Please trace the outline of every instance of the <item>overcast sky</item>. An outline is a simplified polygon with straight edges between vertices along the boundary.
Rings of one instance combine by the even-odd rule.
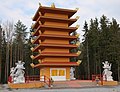
[[[20,20],[29,28],[32,23],[32,19],[31,19],[34,15],[39,6],[39,2],[40,3],[44,6],[51,6],[52,3],[55,3],[56,7],[59,8],[63,8],[72,9],[79,8],[78,12],[72,17],[75,18],[76,16],[80,16],[79,20],[72,26],[74,26],[78,24],[80,25],[80,28],[76,31],[78,32],[82,35],[83,35],[82,31],[83,25],[85,20],[89,21],[91,18],[95,18],[95,17],[99,18],[100,17],[104,14],[105,15],[109,18],[112,19],[113,16],[117,21],[120,25],[120,0],[0,0],[0,19],[3,22],[7,20],[12,21],[15,23],[19,20]]]

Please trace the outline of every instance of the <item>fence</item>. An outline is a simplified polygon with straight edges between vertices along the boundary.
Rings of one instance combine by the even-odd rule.
[[[91,80],[92,79],[91,76],[85,75],[80,75],[80,77],[79,75],[77,79],[80,80]]]
[[[40,81],[40,77],[35,75],[31,75],[33,76],[25,76],[25,82],[27,83],[35,81]]]
[[[41,76],[25,76],[25,79],[26,83],[37,81],[42,81],[48,85],[50,88],[51,86],[51,79],[44,75],[44,76],[39,77]]]
[[[41,76],[32,75],[34,76],[25,76],[25,83],[36,82],[36,81],[41,82],[42,81],[48,85],[50,87],[51,87],[52,81],[49,77],[45,76],[46,75],[39,77]],[[12,81],[12,77],[10,76],[9,75],[8,82],[13,83]]]

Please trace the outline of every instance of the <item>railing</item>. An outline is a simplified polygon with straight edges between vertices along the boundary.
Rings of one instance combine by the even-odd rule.
[[[80,75],[79,77],[78,75],[78,80],[91,80],[91,76],[85,75]]]
[[[48,77],[44,75],[45,76],[27,76],[25,77],[26,81],[26,83],[32,82],[35,81],[42,81],[48,85],[48,87],[51,87],[51,79]]]
[[[51,83],[52,85],[51,81],[53,81],[48,77],[44,75],[44,83],[45,83],[49,86],[47,87],[51,87]]]
[[[52,87],[51,86],[53,82],[53,80],[48,77],[44,75],[45,76],[39,76],[33,75],[31,76],[25,76],[25,82],[28,83],[38,81],[38,82],[42,81],[48,85],[48,87]],[[12,78],[13,77],[9,76],[8,82],[12,83]]]
[[[92,81],[96,81],[95,80],[97,76],[101,81],[103,79],[103,75],[99,74],[95,75],[92,75]]]
[[[26,83],[27,83],[35,81],[40,81],[40,77],[35,75],[31,75],[33,76],[25,76],[25,79]]]

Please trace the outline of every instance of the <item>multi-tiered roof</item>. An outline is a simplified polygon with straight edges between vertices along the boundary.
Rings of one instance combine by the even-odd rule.
[[[39,64],[36,65],[30,64],[34,67],[54,66],[76,66],[79,64],[76,62],[70,62],[70,58],[73,57],[77,57],[79,53],[70,53],[70,49],[78,48],[76,44],[70,44],[70,42],[77,39],[77,36],[71,36],[70,34],[78,29],[77,27],[70,27],[73,23],[77,21],[77,18],[73,19],[70,18],[78,11],[76,10],[71,10],[67,9],[55,8],[55,6],[51,7],[48,7],[40,6],[37,11],[34,17],[33,16],[33,21],[35,21],[35,22],[32,26],[32,27],[34,30],[35,31],[31,33],[33,37],[35,38],[31,40],[32,44],[36,44],[36,46],[31,48],[31,49],[33,52],[37,52],[39,53],[35,56],[32,55],[31,57],[33,60],[36,59],[39,61]]]

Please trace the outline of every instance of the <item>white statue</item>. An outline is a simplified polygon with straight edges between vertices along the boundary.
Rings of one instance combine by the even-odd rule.
[[[74,74],[75,68],[71,67],[70,72],[70,78],[71,80],[75,80],[77,78],[74,78]]]
[[[16,70],[13,66],[10,70],[11,82],[15,81],[14,80],[14,78],[15,74],[14,74]]]
[[[113,81],[113,77],[111,76],[112,74],[111,70],[110,72],[111,68],[111,64],[109,63],[107,62],[109,61],[106,61],[101,63],[105,66],[102,67],[104,68],[103,75],[103,80],[109,81]]]
[[[24,75],[25,73],[23,69],[24,69],[26,68],[22,65],[26,64],[24,62],[18,61],[18,63],[16,63],[16,67],[15,68],[13,67],[11,68],[10,75],[12,79],[12,82],[15,83],[25,83],[25,79]]]

